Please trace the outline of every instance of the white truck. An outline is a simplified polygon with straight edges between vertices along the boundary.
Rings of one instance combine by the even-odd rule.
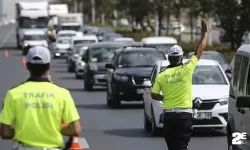
[[[82,13],[68,13],[70,14],[60,15],[58,17],[58,30],[56,31],[67,30],[73,30],[77,32],[77,36],[82,36],[83,34],[82,30],[83,24],[83,17]]]
[[[50,4],[49,7],[49,12],[50,18],[49,25],[51,26],[52,30],[52,32],[48,32],[49,34],[49,36],[51,36],[55,37],[56,35],[56,30],[58,27],[58,16],[60,15],[64,15],[68,14],[69,11],[68,6],[67,4]],[[50,35],[51,34],[53,35]]]
[[[49,6],[48,2],[44,1],[36,1],[30,2],[22,1],[16,3],[16,20],[17,24],[16,29],[16,35],[17,47],[19,48],[23,48],[24,36],[24,35],[27,30],[31,30],[34,29],[44,31],[47,35],[47,24],[49,20],[49,15],[48,10],[49,12]]]

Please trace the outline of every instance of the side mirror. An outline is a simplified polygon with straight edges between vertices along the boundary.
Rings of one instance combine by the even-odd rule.
[[[108,69],[115,69],[115,66],[112,64],[105,64],[105,67]]]
[[[143,86],[146,87],[151,87],[152,85],[151,81],[149,80],[147,80],[143,82]]]
[[[226,68],[225,73],[231,74],[233,72],[229,69],[227,69]]]
[[[250,108],[250,96],[239,96],[238,98],[237,96],[236,103],[236,107],[239,108]]]

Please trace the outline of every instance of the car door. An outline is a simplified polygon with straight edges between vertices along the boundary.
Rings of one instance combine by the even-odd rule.
[[[151,114],[151,87],[147,87],[143,90],[145,90],[143,94],[143,96],[145,107],[146,114],[150,117],[152,116],[150,116]],[[157,65],[155,65],[152,70],[150,77],[150,81],[152,81],[152,79],[156,71]]]
[[[241,122],[242,118],[242,114],[237,111],[236,102],[236,100],[238,92],[237,93],[238,89],[237,83],[238,85],[238,80],[240,68],[242,57],[241,55],[236,55],[235,59],[233,72],[231,81],[230,92],[229,104],[228,106],[229,118],[233,118],[232,130],[234,130],[231,132],[241,132],[242,130]]]
[[[249,58],[245,56],[243,56],[241,65],[239,75],[240,73],[239,81],[239,85],[238,83],[239,89],[238,87],[239,91],[238,96],[249,95],[250,95],[250,92],[248,86],[249,88],[249,82],[250,84],[249,78],[250,80],[249,69]],[[241,122],[242,128],[242,132],[246,132],[247,134],[247,143],[239,146],[241,148],[245,150],[249,150],[250,148],[250,116],[250,112],[249,108],[244,108],[245,112],[245,114],[242,114],[242,118]]]
[[[149,96],[148,97],[149,101],[148,106],[147,106],[149,111],[150,111],[149,113],[152,120],[152,118],[151,113],[152,115],[151,111],[152,111],[151,109],[153,104],[154,106],[154,103],[158,103],[158,101],[157,101],[153,99],[152,99],[151,95],[151,91],[155,81],[156,76],[157,76],[158,71],[157,67],[158,67],[156,64],[154,71],[152,73],[151,84],[152,84],[151,88],[148,88],[149,92]]]
[[[112,82],[114,71],[114,69],[107,69],[107,88],[109,92],[110,94],[112,90]],[[113,58],[111,62],[115,67],[116,65],[117,59],[118,55],[119,54],[115,53]]]
[[[246,127],[244,121],[245,116],[243,113],[239,112],[236,106],[236,100],[238,96],[242,96],[243,95],[245,90],[244,85],[246,74],[245,72],[247,69],[248,62],[247,63],[247,64],[243,61],[249,61],[248,60],[247,57],[239,55],[237,55],[235,60],[236,62],[234,66],[233,83],[232,85],[234,89],[235,93],[235,98],[232,102],[235,104],[233,105],[228,105],[230,106],[229,111],[233,111],[235,114],[234,119],[235,131],[232,132],[246,132]],[[243,148],[243,145],[238,145],[239,148]]]

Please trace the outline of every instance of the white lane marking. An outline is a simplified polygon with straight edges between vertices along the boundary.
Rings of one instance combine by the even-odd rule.
[[[81,148],[89,149],[90,148],[88,143],[87,142],[85,138],[78,138],[78,141]]]
[[[14,32],[15,31],[15,27],[12,27],[14,28],[10,31],[2,42],[0,46],[1,49],[7,41]]]

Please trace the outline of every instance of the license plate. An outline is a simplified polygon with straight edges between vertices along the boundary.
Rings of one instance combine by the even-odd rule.
[[[197,118],[195,119],[211,119],[212,117],[212,113],[210,112],[198,112],[197,114]]]
[[[137,94],[142,94],[144,90],[145,89],[137,89]]]

